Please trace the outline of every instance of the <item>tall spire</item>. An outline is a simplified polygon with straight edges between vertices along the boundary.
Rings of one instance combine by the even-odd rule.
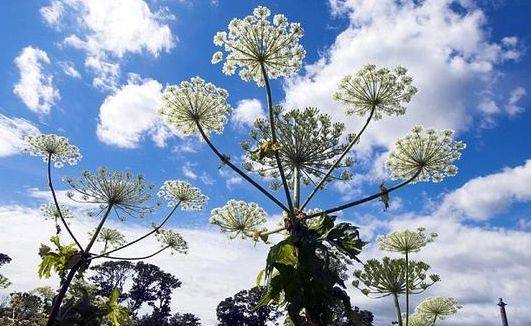
[[[505,307],[507,304],[503,302],[503,299],[501,298],[499,298],[498,306],[500,307],[500,313],[502,322],[502,326],[508,326],[508,322],[506,312]]]

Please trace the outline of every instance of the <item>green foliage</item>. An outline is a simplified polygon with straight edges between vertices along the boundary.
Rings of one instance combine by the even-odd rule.
[[[11,284],[11,283],[6,277],[1,274],[0,275],[0,289],[9,287]],[[11,258],[9,256],[2,253],[0,253],[0,266],[10,262],[11,260]]]
[[[318,222],[309,227],[302,222],[294,223],[296,230],[292,230],[287,238],[272,247],[268,255],[265,271],[266,283],[266,291],[258,303],[257,308],[270,304],[275,304],[286,307],[291,321],[296,325],[302,325],[307,321],[321,325],[328,325],[333,324],[335,314],[332,307],[337,304],[342,306],[347,311],[351,311],[350,299],[345,291],[345,285],[342,273],[344,265],[357,257],[365,243],[359,239],[358,228],[347,223],[334,224],[335,217],[323,215]]]
[[[38,274],[40,278],[50,278],[53,269],[63,280],[67,270],[73,267],[77,263],[81,257],[76,248],[75,244],[64,246],[60,244],[60,240],[58,236],[53,236],[49,239],[55,246],[55,250],[46,245],[42,244],[39,250],[39,256],[41,256],[42,260],[38,268]]]
[[[120,291],[116,288],[112,290],[112,291],[110,296],[105,304],[105,307],[108,311],[105,317],[109,319],[114,326],[120,326],[122,322],[126,319],[128,315],[128,311],[123,307],[119,305]]]

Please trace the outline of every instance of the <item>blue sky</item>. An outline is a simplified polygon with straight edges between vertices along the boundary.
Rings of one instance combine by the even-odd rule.
[[[531,60],[527,52],[531,41],[531,23],[527,18],[531,5],[528,1],[380,1],[358,0],[304,1],[250,1],[140,0],[118,1],[111,5],[91,0],[54,0],[50,1],[14,1],[3,3],[0,12],[2,50],[0,54],[0,169],[2,218],[30,212],[42,203],[41,190],[45,190],[44,165],[39,160],[20,153],[22,136],[35,131],[65,135],[81,149],[84,157],[78,166],[56,170],[57,176],[78,175],[80,171],[104,165],[113,169],[140,172],[152,183],[159,184],[168,179],[184,179],[203,189],[211,199],[206,210],[198,213],[183,213],[171,226],[185,230],[196,229],[210,237],[207,212],[233,198],[258,202],[273,216],[280,213],[256,192],[225,169],[218,169],[219,163],[205,145],[193,137],[185,139],[169,135],[155,114],[158,94],[163,87],[198,75],[229,91],[229,102],[236,109],[222,136],[214,136],[214,142],[236,159],[242,154],[237,145],[248,133],[250,120],[264,111],[264,90],[233,76],[224,76],[220,66],[209,63],[216,49],[211,40],[216,31],[224,30],[231,18],[247,16],[256,5],[266,5],[275,13],[284,13],[290,21],[300,22],[306,32],[301,42],[307,53],[300,74],[272,82],[275,101],[290,107],[317,106],[337,120],[343,120],[350,131],[358,130],[361,119],[343,116],[341,106],[331,101],[331,93],[340,77],[370,62],[390,66],[401,64],[409,68],[421,92],[409,106],[405,117],[372,124],[356,152],[358,163],[355,180],[320,193],[314,206],[323,207],[374,192],[387,174],[381,168],[386,154],[396,139],[417,123],[432,127],[455,129],[468,146],[458,164],[459,174],[439,184],[417,184],[395,194],[391,211],[384,213],[378,202],[341,213],[342,218],[364,226],[367,238],[391,229],[422,223],[452,230],[454,236],[477,232],[479,240],[489,236],[499,237],[515,250],[514,270],[531,272],[531,265],[517,262],[530,257],[522,252],[531,242],[529,179],[531,175],[530,125]],[[531,298],[504,287],[471,299],[463,294],[463,301],[470,300],[469,310],[463,309],[464,319],[470,326],[490,319],[489,300],[505,294],[519,302],[513,319],[521,325],[531,322],[531,313],[525,311],[524,301]],[[367,305],[385,318],[387,312],[383,306],[367,301]],[[185,307],[208,319],[213,317],[191,303]],[[447,238],[462,243],[462,251],[473,255],[466,239]],[[470,292],[466,287],[448,284],[457,294]],[[447,268],[448,283],[452,283],[457,272]],[[448,261],[452,256],[434,256],[432,261]],[[482,268],[495,268],[486,256]],[[37,249],[38,243],[29,239],[24,244]],[[231,294],[221,291],[215,294],[221,299]],[[248,283],[235,280],[234,289]],[[466,259],[461,256],[453,259],[466,265]],[[21,282],[14,285],[23,288],[31,284]],[[24,220],[31,229],[33,220]]]

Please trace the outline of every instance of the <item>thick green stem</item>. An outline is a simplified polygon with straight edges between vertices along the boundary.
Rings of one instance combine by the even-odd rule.
[[[202,128],[198,121],[196,121],[196,125],[202,137],[211,149],[218,157],[221,161],[232,169],[243,178],[250,183],[267,197],[270,199],[281,208],[289,214],[290,210],[271,194],[242,171],[231,162],[227,158],[227,157],[220,152],[212,143]]]
[[[51,168],[52,154],[49,154],[48,157],[47,173],[48,177],[48,185],[51,191],[54,203],[57,210],[59,216],[63,224],[70,235],[78,247],[80,251],[83,251],[83,248],[72,232],[64,218],[59,204],[57,198],[53,184],[51,174]]]
[[[316,186],[305,201],[301,208],[302,211],[309,203],[315,194],[320,190],[327,179],[337,167],[351,149],[359,140],[361,136],[366,129],[374,114],[375,108],[374,105],[367,119],[361,130],[349,144],[345,149],[341,155],[334,163],[329,169]]]
[[[261,70],[264,80],[268,107],[272,141],[276,144],[277,142],[275,123],[275,116],[273,108],[272,95],[268,77],[267,72],[263,63],[260,63]],[[289,189],[287,181],[282,164],[281,163],[279,152],[275,150],[274,154],[280,176],[283,186],[290,211],[293,212],[293,206]]]
[[[408,251],[405,252],[406,270],[405,276],[406,278],[406,322],[406,326],[408,326],[409,320],[409,287],[410,289],[409,282],[409,255]]]
[[[294,198],[295,202],[294,204],[296,209],[298,209],[300,205],[300,171],[298,167],[295,167],[294,172],[293,180],[294,186],[293,184],[294,192]]]
[[[400,307],[398,299],[398,296],[395,292],[393,295],[394,300],[395,310],[397,318],[398,326],[403,326],[402,318],[401,313]]]

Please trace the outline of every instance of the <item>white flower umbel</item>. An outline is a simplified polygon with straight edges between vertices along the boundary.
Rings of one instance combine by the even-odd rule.
[[[300,69],[305,52],[299,41],[303,34],[303,30],[299,23],[289,23],[284,15],[279,14],[270,19],[271,12],[268,8],[260,6],[254,9],[253,14],[242,19],[235,18],[230,22],[227,32],[218,32],[214,37],[213,41],[216,46],[223,47],[225,54],[221,51],[214,53],[211,63],[216,64],[224,59],[223,72],[228,75],[232,75],[238,71],[241,78],[245,81],[255,81],[259,86],[264,86],[264,78],[261,68],[263,64],[269,78],[273,79],[283,76],[287,76]]]
[[[56,222],[60,217],[59,212],[56,207],[55,203],[51,202],[46,204],[41,205],[40,210],[43,215],[46,219],[52,219]],[[66,219],[70,219],[74,218],[74,216],[70,209],[65,205],[61,204],[59,205],[61,212],[62,216]]]
[[[76,180],[69,177],[65,179],[69,186],[79,194],[77,197],[73,192],[68,192],[67,196],[73,200],[79,202],[93,204],[99,204],[103,209],[111,205],[113,209],[117,214],[120,210],[126,214],[117,216],[122,220],[127,216],[143,218],[146,214],[153,212],[154,208],[146,203],[152,196],[147,192],[154,187],[151,185],[146,185],[142,175],[133,176],[130,172],[126,172],[110,171],[101,166],[95,173],[88,171],[83,172],[82,176]]]
[[[241,201],[229,200],[226,205],[220,208],[216,208],[211,211],[210,223],[217,225],[221,228],[221,231],[231,234],[230,238],[233,239],[240,235],[244,238],[247,237],[252,237],[254,232],[260,232],[266,229],[262,226],[266,221],[267,216],[265,211],[255,203],[248,203]]]
[[[227,116],[232,110],[231,106],[227,103],[228,92],[224,89],[216,87],[214,84],[206,82],[201,77],[193,77],[190,82],[184,81],[177,85],[171,85],[166,87],[162,95],[162,106],[158,112],[164,117],[166,123],[175,128],[182,136],[196,135],[200,134],[197,124],[199,124],[206,134],[213,132],[221,134],[227,121]]]
[[[200,189],[192,186],[188,183],[184,181],[178,180],[171,180],[165,181],[158,194],[159,197],[162,197],[168,201],[168,205],[172,207],[178,203],[179,203],[182,210],[202,210],[208,198],[208,197],[203,194]]]
[[[424,300],[417,306],[414,313],[423,316],[431,322],[431,325],[433,325],[437,319],[443,319],[458,312],[458,310],[462,308],[462,306],[458,305],[457,301],[453,298],[446,297],[442,296],[434,296],[436,297],[431,297]]]
[[[420,126],[415,126],[411,133],[397,141],[395,148],[390,154],[385,165],[391,170],[391,178],[408,180],[417,175],[417,177],[411,182],[426,181],[440,182],[444,177],[457,175],[457,167],[451,163],[460,158],[461,152],[466,146],[462,141],[457,141],[453,140],[454,131],[450,130],[439,131],[432,129],[425,129]]]
[[[188,249],[187,243],[182,236],[178,233],[171,230],[158,230],[156,234],[157,239],[160,243],[163,248],[168,247],[171,254],[177,253],[181,253],[186,254]]]
[[[48,162],[49,157],[53,161],[56,168],[60,168],[64,166],[64,164],[75,165],[82,158],[79,148],[74,145],[71,145],[66,137],[60,136],[53,134],[41,134],[34,136],[28,136],[25,140],[27,145],[24,150],[33,156],[41,156],[44,162]]]
[[[393,232],[387,235],[378,238],[377,243],[380,250],[403,253],[403,254],[407,253],[418,252],[431,241],[432,243],[437,236],[437,233],[425,234],[425,228],[419,228],[415,231],[408,230],[400,231]]]
[[[333,95],[334,99],[346,105],[346,113],[350,115],[353,114],[363,116],[369,113],[374,107],[373,118],[380,119],[383,114],[390,115],[403,115],[407,109],[402,105],[409,102],[413,95],[417,93],[417,89],[412,84],[412,78],[407,74],[407,70],[400,66],[392,70],[385,68],[378,68],[374,65],[366,65],[354,75],[346,75],[340,82],[336,91]]]
[[[100,231],[97,237],[96,241],[104,244],[103,252],[105,252],[108,247],[115,248],[120,247],[126,243],[126,239],[124,235],[115,229],[103,227]],[[89,237],[92,238],[94,234],[94,230],[89,232]]]
[[[425,316],[420,314],[419,314],[416,313],[410,316],[409,315],[408,325],[411,326],[434,326],[433,323],[429,322]],[[403,320],[403,325],[407,324],[406,323],[406,321],[404,318]]]

